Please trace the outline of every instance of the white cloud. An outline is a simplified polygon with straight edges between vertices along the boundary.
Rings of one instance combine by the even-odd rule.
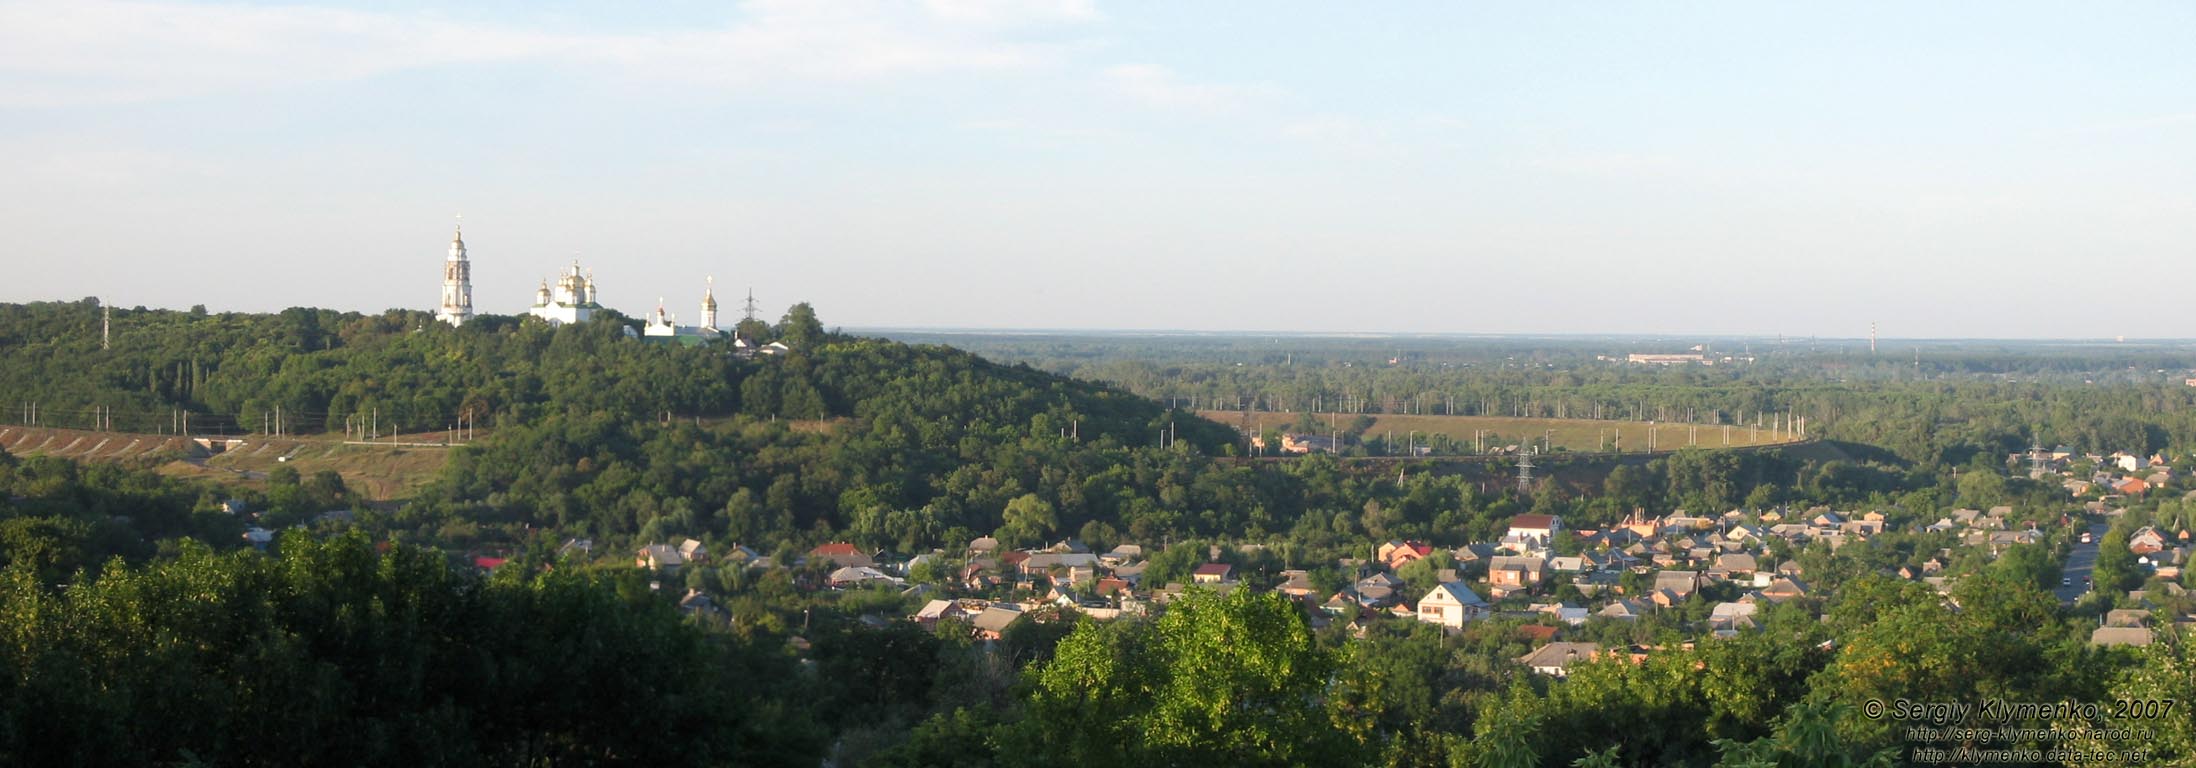
[[[607,69],[631,78],[745,87],[788,81],[856,81],[915,74],[1012,69],[1040,65],[1061,56],[1066,44],[1014,39],[1018,27],[1082,23],[1097,18],[1086,3],[1014,4],[984,0],[835,3],[757,0],[744,4],[737,19],[720,27],[649,34],[552,32],[514,24],[465,22],[434,14],[396,14],[338,9],[91,0],[84,2],[0,2],[0,106],[30,107],[154,100],[352,79],[467,62],[535,59]]]
[[[1244,86],[1190,83],[1183,80],[1167,67],[1149,64],[1125,64],[1106,69],[1103,74],[1103,81],[1107,88],[1116,94],[1150,107],[1216,112],[1225,111],[1274,95],[1278,90],[1270,86]]]

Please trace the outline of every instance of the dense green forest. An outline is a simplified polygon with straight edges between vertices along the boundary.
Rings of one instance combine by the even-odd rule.
[[[565,327],[491,316],[455,329],[413,311],[366,315],[295,309],[271,316],[115,309],[111,349],[100,348],[100,306],[87,302],[0,306],[0,402],[51,425],[139,430],[251,431],[279,409],[288,432],[435,431],[467,418],[482,429],[414,499],[367,505],[333,475],[277,471],[246,485],[164,477],[151,466],[0,455],[0,763],[36,765],[557,764],[984,766],[1063,765],[1850,765],[1906,758],[1889,723],[1861,714],[1870,700],[2196,698],[2196,662],[2174,641],[2139,649],[2089,645],[2089,632],[2121,594],[2062,607],[2053,596],[2078,510],[2062,488],[2009,470],[2006,456],[2036,442],[2172,452],[2185,478],[2194,399],[2175,381],[2076,376],[2099,362],[1969,363],[1928,374],[1783,361],[1757,368],[1623,369],[1566,346],[1518,365],[1524,344],[1467,360],[1397,357],[1394,367],[1308,354],[1237,367],[1235,360],[1092,359],[1057,377],[1058,360],[1004,365],[949,346],[904,344],[829,331],[805,305],[742,333],[790,345],[782,357],[642,342],[617,316]],[[1453,634],[1412,620],[1315,628],[1304,609],[1268,591],[1284,569],[1303,569],[1323,595],[1358,577],[1342,563],[1389,539],[1419,539],[1445,548],[1498,538],[1515,514],[1542,511],[1594,528],[1634,511],[1803,509],[1817,504],[1885,512],[1890,531],[1839,547],[1771,548],[1805,570],[1809,596],[1762,609],[1759,631],[1705,640],[1691,630],[1736,589],[1713,588],[1632,622],[1598,618],[1560,631],[1622,651],[1572,667],[1565,680],[1529,673],[1516,660],[1559,627],[1517,601]],[[1679,451],[1517,491],[1500,466],[1236,460],[1234,432],[1186,412],[1223,398],[1338,402],[1367,410],[1467,403],[1485,411],[1738,418],[1763,411],[1812,413],[1834,451]],[[924,597],[895,588],[819,589],[830,564],[803,555],[820,543],[851,540],[866,552],[955,553],[985,534],[1011,549],[1076,537],[1096,551],[1125,542],[1147,547],[1146,584],[1180,581],[1210,559],[1239,568],[1242,588],[1184,593],[1149,621],[1099,622],[1047,607],[988,641],[903,620]],[[1957,507],[2002,506],[2042,539],[1987,555],[1922,526]],[[783,567],[698,564],[671,575],[632,568],[635,546],[684,539],[757,549]],[[2145,523],[2173,532],[2196,526],[2196,508],[2174,494],[2133,504],[2104,538],[2118,545]],[[2186,708],[2152,741],[2161,762],[2196,759]],[[2149,586],[2123,549],[2097,563],[2098,582],[2118,591]],[[1889,574],[1927,562],[1959,577],[1948,596]],[[232,507],[285,534],[262,550],[239,538],[248,521]],[[1446,554],[1397,573],[1418,594]],[[919,589],[952,589],[950,571],[909,570]],[[2190,607],[2155,589],[2159,617]],[[1580,599],[1565,582],[1548,599]]]

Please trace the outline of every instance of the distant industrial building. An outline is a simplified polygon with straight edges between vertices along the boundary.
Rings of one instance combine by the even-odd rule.
[[[1627,359],[1628,363],[1654,365],[1679,365],[1694,364],[1709,365],[1713,362],[1702,353],[1694,352],[1688,353],[1654,354],[1630,354]]]

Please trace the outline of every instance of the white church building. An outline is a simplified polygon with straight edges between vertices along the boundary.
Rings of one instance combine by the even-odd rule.
[[[713,293],[713,277],[708,282],[701,304],[701,323],[697,326],[678,326],[674,315],[668,312],[660,298],[658,307],[647,318],[643,328],[643,338],[652,341],[666,341],[685,344],[699,344],[722,334],[718,327],[718,305]]]
[[[596,286],[591,271],[584,275],[576,259],[566,273],[559,276],[553,290],[545,278],[537,291],[535,304],[528,311],[529,315],[541,318],[553,325],[585,322],[601,307],[597,300]]]

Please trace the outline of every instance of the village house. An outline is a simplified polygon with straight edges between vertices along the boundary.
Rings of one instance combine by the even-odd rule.
[[[1795,577],[1780,576],[1772,581],[1768,586],[1763,588],[1760,593],[1763,597],[1774,602],[1781,602],[1792,599],[1804,597],[1808,594],[1805,585]]]
[[[1463,572],[1474,574],[1484,573],[1489,561],[1496,554],[1493,545],[1482,543],[1472,543],[1457,548],[1450,551],[1451,558]]]
[[[1404,585],[1403,581],[1390,573],[1380,572],[1359,580],[1350,589],[1356,601],[1362,605],[1375,608],[1388,606],[1399,599],[1395,591]]]
[[[1737,602],[1720,602],[1712,606],[1709,622],[1710,631],[1716,636],[1728,638],[1736,635],[1739,631],[1752,629],[1756,626],[1754,618],[1758,605],[1750,601]]]
[[[1315,589],[1310,580],[1308,571],[1300,569],[1283,570],[1280,574],[1282,582],[1276,587],[1276,591],[1294,598],[1305,598],[1315,593]]]
[[[1004,632],[1016,622],[1024,618],[1023,613],[1013,607],[995,604],[978,613],[971,622],[973,632],[978,638],[988,640],[1000,640]]]
[[[1619,526],[1617,530],[1625,531],[1639,538],[1653,538],[1659,536],[1664,524],[1663,520],[1646,516],[1643,509],[1635,508],[1632,514],[1627,517]]]
[[[1601,649],[1599,643],[1552,642],[1518,659],[1519,663],[1530,668],[1534,673],[1556,677],[1567,677],[1566,667],[1572,664],[1589,660],[1600,654]]]
[[[739,544],[733,544],[725,553],[723,557],[724,561],[732,564],[754,566],[760,561],[768,559],[752,548]]]
[[[1000,568],[997,561],[987,559],[970,562],[963,570],[961,580],[964,588],[974,592],[987,593],[1000,589],[1010,588],[1017,582],[1013,575]]]
[[[1522,514],[1512,518],[1508,529],[1501,542],[1501,548],[1527,554],[1544,551],[1551,547],[1556,533],[1562,530],[1562,524],[1559,516],[1542,514]]]
[[[1596,614],[1608,618],[1627,621],[1635,621],[1645,615],[1651,610],[1651,606],[1645,603],[1627,599],[1620,599],[1611,602]]]
[[[1689,596],[1701,586],[1701,574],[1693,571],[1677,570],[1665,570],[1656,572],[1652,589],[1658,593],[1668,592],[1680,601]]]
[[[2151,611],[2136,608],[2116,609],[2107,611],[2103,619],[2103,626],[2112,627],[2138,627],[2147,626],[2151,619]]]
[[[1547,562],[1539,557],[1517,556],[1495,556],[1489,568],[1489,581],[1497,598],[1514,592],[1530,590],[1542,582]]]
[[[2152,526],[2144,526],[2129,536],[2128,548],[2130,552],[2139,555],[2146,555],[2158,552],[2168,547],[2167,537]]]
[[[918,625],[927,629],[934,628],[939,621],[948,620],[965,621],[971,615],[961,608],[960,601],[940,599],[929,600],[911,619]]]
[[[1098,576],[1100,561],[1097,556],[1086,553],[1066,553],[1040,552],[1029,556],[1018,565],[1022,575],[1033,577],[1046,576],[1057,583],[1078,584],[1093,582]]]
[[[1416,618],[1420,621],[1459,630],[1467,622],[1485,617],[1490,609],[1483,599],[1467,585],[1461,582],[1449,582],[1437,586],[1419,600]]]
[[[1573,606],[1567,603],[1550,603],[1529,605],[1529,610],[1551,616],[1563,623],[1573,626],[1583,625],[1589,616],[1589,612],[1583,607]]]
[[[1715,567],[1729,574],[1750,574],[1759,569],[1755,555],[1749,553],[1720,554],[1715,560]]]
[[[689,589],[677,604],[677,610],[686,615],[713,618],[722,616],[723,612],[709,596],[698,589]]]
[[[1108,552],[1099,556],[1100,561],[1109,566],[1117,566],[1142,559],[1144,555],[1142,546],[1134,544],[1120,544]]]
[[[636,557],[636,567],[649,570],[674,570],[685,564],[685,559],[678,549],[668,544],[650,544],[640,549]]]
[[[1715,528],[1717,520],[1686,514],[1682,509],[1667,516],[1663,519],[1663,529],[1666,534],[1678,534]]]
[[[875,583],[894,584],[904,583],[899,579],[894,578],[873,567],[867,566],[846,566],[832,571],[827,578],[827,585],[834,589],[852,588]]]
[[[809,552],[809,557],[826,559],[835,567],[872,567],[877,564],[870,555],[861,551],[857,546],[846,542],[834,542],[818,546]]]
[[[696,539],[689,538],[682,541],[678,548],[681,555],[687,562],[704,562],[710,559],[710,554],[704,544]]]
[[[1429,556],[1433,550],[1431,546],[1418,541],[1391,541],[1381,545],[1376,552],[1376,558],[1392,570],[1396,570],[1413,561]]]
[[[2151,462],[2149,458],[2134,454],[2122,452],[2116,452],[2108,457],[2108,462],[2122,471],[2131,473],[2143,471],[2151,466]]]
[[[2153,640],[2152,630],[2144,627],[2117,627],[2101,626],[2092,632],[2090,643],[2097,646],[2149,646]]]

